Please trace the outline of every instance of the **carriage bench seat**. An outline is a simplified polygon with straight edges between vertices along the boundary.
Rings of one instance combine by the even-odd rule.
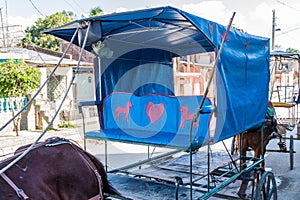
[[[132,143],[139,143],[158,146],[164,146],[187,149],[190,145],[190,130],[193,117],[203,97],[201,96],[178,96],[156,95],[152,95],[136,96],[131,93],[113,93],[104,98],[101,104],[100,121],[101,127],[99,130],[91,131],[85,133],[85,138],[89,139],[108,140]],[[210,100],[206,98],[198,119],[192,126],[192,148],[200,148],[207,140],[209,125],[213,108]],[[80,102],[79,107],[92,104],[90,102]]]

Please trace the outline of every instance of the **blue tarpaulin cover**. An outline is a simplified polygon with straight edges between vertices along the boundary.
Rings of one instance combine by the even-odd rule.
[[[151,94],[158,94],[173,95],[174,91],[173,86],[172,57],[181,56],[197,53],[218,51],[226,31],[226,26],[207,20],[173,7],[160,7],[100,16],[75,21],[57,28],[44,31],[65,40],[70,41],[77,28],[79,29],[74,42],[78,47],[82,45],[90,23],[90,28],[87,39],[85,49],[99,55],[100,61],[95,67],[96,80],[102,80],[96,82],[96,100],[100,100],[113,92],[128,92],[140,96]],[[252,35],[231,28],[225,40],[224,46],[217,64],[216,82],[217,94],[216,124],[214,137],[215,142],[223,140],[231,137],[264,122],[267,108],[268,98],[269,70],[269,39]]]

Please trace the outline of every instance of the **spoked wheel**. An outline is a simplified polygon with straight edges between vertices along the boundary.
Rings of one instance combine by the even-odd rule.
[[[263,173],[259,181],[259,183],[255,191],[255,200],[269,200],[274,199],[272,200],[277,200],[277,188],[275,178],[272,172],[268,171]]]
[[[290,156],[290,170],[293,170],[294,160],[294,144],[293,135],[291,135],[290,138],[290,152],[289,150]]]

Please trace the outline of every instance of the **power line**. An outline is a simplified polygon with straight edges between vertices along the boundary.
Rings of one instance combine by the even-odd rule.
[[[82,12],[81,15],[77,17],[84,17],[84,16],[87,12],[81,7],[83,6],[81,6],[74,0],[71,1],[74,2],[74,3],[78,9],[77,9],[70,3],[66,0],[63,1],[70,6],[74,11],[75,13],[76,11],[75,10],[79,11],[77,10],[80,10]],[[77,15],[81,13],[79,13],[77,12]]]
[[[79,14],[73,6],[73,5],[66,0],[63,1],[70,6],[74,11],[77,15]]]
[[[296,30],[300,29],[300,25],[297,25],[284,31],[282,31],[277,35],[281,35],[286,34],[290,32],[296,31]]]
[[[281,0],[277,0],[278,3],[283,5],[294,10],[298,12],[300,12],[300,10],[294,7],[289,5],[289,4],[286,3]]]
[[[29,0],[29,1],[38,13],[42,16],[44,16],[44,15],[35,5],[32,1],[33,0]]]
[[[87,12],[82,8],[83,7],[79,5],[76,1],[77,0],[72,0],[80,10],[84,13]]]

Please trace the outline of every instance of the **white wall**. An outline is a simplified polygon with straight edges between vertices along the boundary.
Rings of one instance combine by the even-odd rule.
[[[76,85],[76,90],[75,92],[76,96],[76,100],[77,102],[84,101],[88,101],[95,100],[95,96],[94,81],[94,77],[92,73],[91,73],[85,72],[87,73],[81,73],[76,75],[75,81]]]

